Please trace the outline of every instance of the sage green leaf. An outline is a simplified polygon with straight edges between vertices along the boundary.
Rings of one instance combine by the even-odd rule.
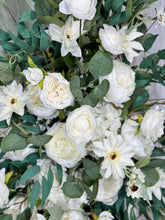
[[[6,32],[0,28],[0,38],[5,41],[9,41],[11,39],[8,33]]]
[[[36,146],[42,146],[46,144],[51,140],[53,136],[49,135],[43,135],[41,136],[34,136],[27,138],[28,143],[30,143]]]
[[[145,79],[141,80],[136,80],[136,88],[137,88],[143,87],[149,84],[151,80],[152,79]]]
[[[157,54],[157,55],[159,58],[160,59],[165,59],[165,49],[161,50],[159,50]]]
[[[32,213],[34,207],[39,195],[40,191],[40,184],[38,180],[36,181],[35,182],[32,188],[32,190],[30,196],[30,209]]]
[[[22,213],[18,215],[16,220],[29,220],[30,219],[32,214],[31,213],[30,208],[26,208],[28,209],[25,209]]]
[[[82,182],[81,183],[82,188],[86,191],[86,192],[89,198],[89,202],[92,202],[95,198],[94,194],[93,193],[87,185]]]
[[[60,27],[64,26],[66,24],[64,22],[55,16],[43,16],[39,18],[39,22],[40,21],[45,24],[49,25],[51,23],[58,25]]]
[[[36,16],[34,11],[30,10],[26,11],[24,11],[19,20],[19,22],[28,21],[30,21],[36,19]]]
[[[40,167],[38,166],[32,166],[26,170],[21,177],[18,183],[18,186],[27,181],[28,180],[29,180],[39,173],[40,171]]]
[[[82,101],[80,101],[81,106],[82,105],[89,105],[93,107],[96,106],[99,101],[105,96],[109,89],[109,81],[105,79],[101,82],[101,84],[95,87]]]
[[[159,157],[157,156],[161,157],[159,156],[165,156],[165,152],[162,150],[161,150],[156,149],[152,151],[152,153],[151,157]]]
[[[99,165],[95,162],[86,158],[83,158],[82,161],[84,170],[83,168],[83,172],[89,176],[91,180],[95,180],[99,178],[100,173],[100,169]]]
[[[109,21],[108,22],[109,25],[114,25],[123,23],[130,15],[128,11],[124,11],[124,12],[119,13],[121,14],[116,14],[110,17]]]
[[[23,149],[27,146],[26,141],[27,140],[23,137],[16,134],[13,134],[11,133],[9,134],[3,138],[2,142],[1,143],[1,148],[2,152],[5,152],[19,150]]]
[[[152,159],[149,164],[148,166],[151,167],[156,168],[157,167],[164,168],[165,170],[165,159]]]
[[[138,169],[139,169],[146,166],[150,163],[150,158],[144,158],[146,159],[142,159],[135,163],[135,167]]]
[[[79,76],[75,75],[73,75],[70,80],[70,89],[74,97],[79,98],[77,99],[82,100],[83,99],[83,95],[81,90],[80,87],[80,80]]]
[[[146,168],[142,169],[142,171],[145,175],[145,183],[144,183],[147,187],[151,187],[154,186],[159,179],[159,173],[155,170],[157,169],[151,168]]]
[[[152,63],[154,58],[156,54],[152,54],[150,55],[143,59],[143,60],[140,65],[140,68],[144,68],[144,69],[152,66]]]
[[[56,163],[57,171],[58,178],[60,185],[62,183],[63,175],[63,171],[61,165],[60,165]]]
[[[15,52],[19,50],[19,47],[13,43],[1,40],[0,41],[0,45],[6,50],[14,54]]]
[[[50,16],[53,15],[52,12],[52,8],[48,2],[47,0],[36,0],[35,5],[35,10],[36,16],[39,20],[40,17],[50,15]]]
[[[111,3],[111,9],[115,12],[116,11],[123,5],[124,1],[125,0],[120,0],[114,1],[112,0]]]
[[[49,220],[61,220],[62,216],[64,212],[64,210],[60,207],[62,206],[55,204],[57,205],[53,205],[52,207],[47,208],[48,212],[49,212],[50,216]]]
[[[143,45],[144,50],[147,51],[151,48],[155,41],[158,36],[158,33],[157,35],[153,35],[148,38],[144,41],[142,47]]]
[[[3,214],[1,215],[0,216],[0,220],[13,220],[12,214]]]
[[[89,62],[88,64],[88,68],[90,72],[95,78],[99,78],[99,77],[107,75],[111,73],[113,66],[113,62],[110,55],[106,52],[102,52],[98,51],[92,58]]]

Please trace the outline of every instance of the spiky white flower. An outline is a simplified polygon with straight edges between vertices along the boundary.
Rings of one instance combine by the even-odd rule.
[[[21,84],[18,84],[17,86],[17,82],[14,80],[12,83],[6,86],[0,86],[0,121],[6,120],[9,125],[11,118],[13,112],[18,113],[16,114],[23,116],[24,112],[24,108],[26,104],[31,103],[32,103],[32,101],[29,95],[29,92],[25,91],[23,91],[23,88]]]
[[[2,168],[0,171],[0,206],[1,210],[3,207],[4,209],[8,201],[9,194],[9,190],[6,184],[5,183],[5,168]]]
[[[56,41],[62,43],[61,50],[61,56],[65,56],[70,52],[73,56],[77,57],[81,57],[82,56],[80,47],[79,46],[76,40],[79,38],[80,34],[80,21],[74,21],[72,16],[68,16],[70,17],[66,20],[66,24],[64,26],[60,27],[58,25],[54,24],[49,24],[48,30],[46,30],[46,32],[50,37],[52,41]],[[81,28],[81,34],[83,34],[83,23],[82,21]]]
[[[161,26],[165,26],[165,8],[159,8],[161,9],[157,9],[157,14],[156,12],[157,19],[157,23],[161,25]]]
[[[59,5],[59,11],[65,14],[71,14],[76,17],[76,18],[86,20],[84,19],[92,20],[96,12],[96,8],[97,0],[78,0],[80,1],[74,0],[63,0]]]
[[[109,137],[103,140],[103,142],[97,141],[93,142],[94,147],[93,148],[94,153],[99,157],[103,157],[104,159],[101,165],[101,168],[104,172],[104,178],[107,178],[111,176],[112,175],[115,179],[124,178],[125,175],[124,170],[126,167],[127,166],[133,166],[134,164],[132,160],[130,159],[132,158],[134,154],[132,150],[132,147],[128,145],[128,143],[124,141],[121,135],[110,135]]]

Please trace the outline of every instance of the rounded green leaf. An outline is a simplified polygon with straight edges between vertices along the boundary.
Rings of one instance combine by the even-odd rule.
[[[84,191],[80,185],[79,186],[78,182],[65,182],[63,185],[63,190],[64,194],[70,198],[80,198],[82,195]]]
[[[145,183],[144,183],[147,187],[151,187],[154,186],[159,179],[159,173],[153,168],[146,168],[142,169],[142,171],[145,175]]]

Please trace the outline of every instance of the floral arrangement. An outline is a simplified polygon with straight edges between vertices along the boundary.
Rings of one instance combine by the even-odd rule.
[[[165,142],[164,129],[165,111],[161,108],[165,103],[146,103],[149,97],[146,87],[151,83],[159,83],[165,86],[165,65],[161,66],[159,61],[165,59],[165,50],[160,50],[153,54],[149,52],[158,35],[151,35],[145,23],[149,21],[155,24],[165,26],[165,9],[156,9],[153,18],[143,14],[144,10],[153,6],[156,0],[78,0],[35,0],[35,10],[24,11],[18,22],[14,24],[18,32],[18,36],[0,29],[0,44],[9,54],[5,57],[0,57],[0,126],[1,136],[0,159],[0,219],[7,220],[87,220],[91,219],[96,220],[133,220],[138,218],[159,220],[165,218],[165,159],[161,156],[165,156]],[[134,65],[133,59],[143,53],[143,59],[138,65]]]

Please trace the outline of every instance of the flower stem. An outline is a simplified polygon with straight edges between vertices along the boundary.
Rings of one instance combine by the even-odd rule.
[[[16,24],[17,22],[12,13],[7,4],[5,0],[2,0],[2,1],[4,5],[7,9],[10,15],[14,21]]]

